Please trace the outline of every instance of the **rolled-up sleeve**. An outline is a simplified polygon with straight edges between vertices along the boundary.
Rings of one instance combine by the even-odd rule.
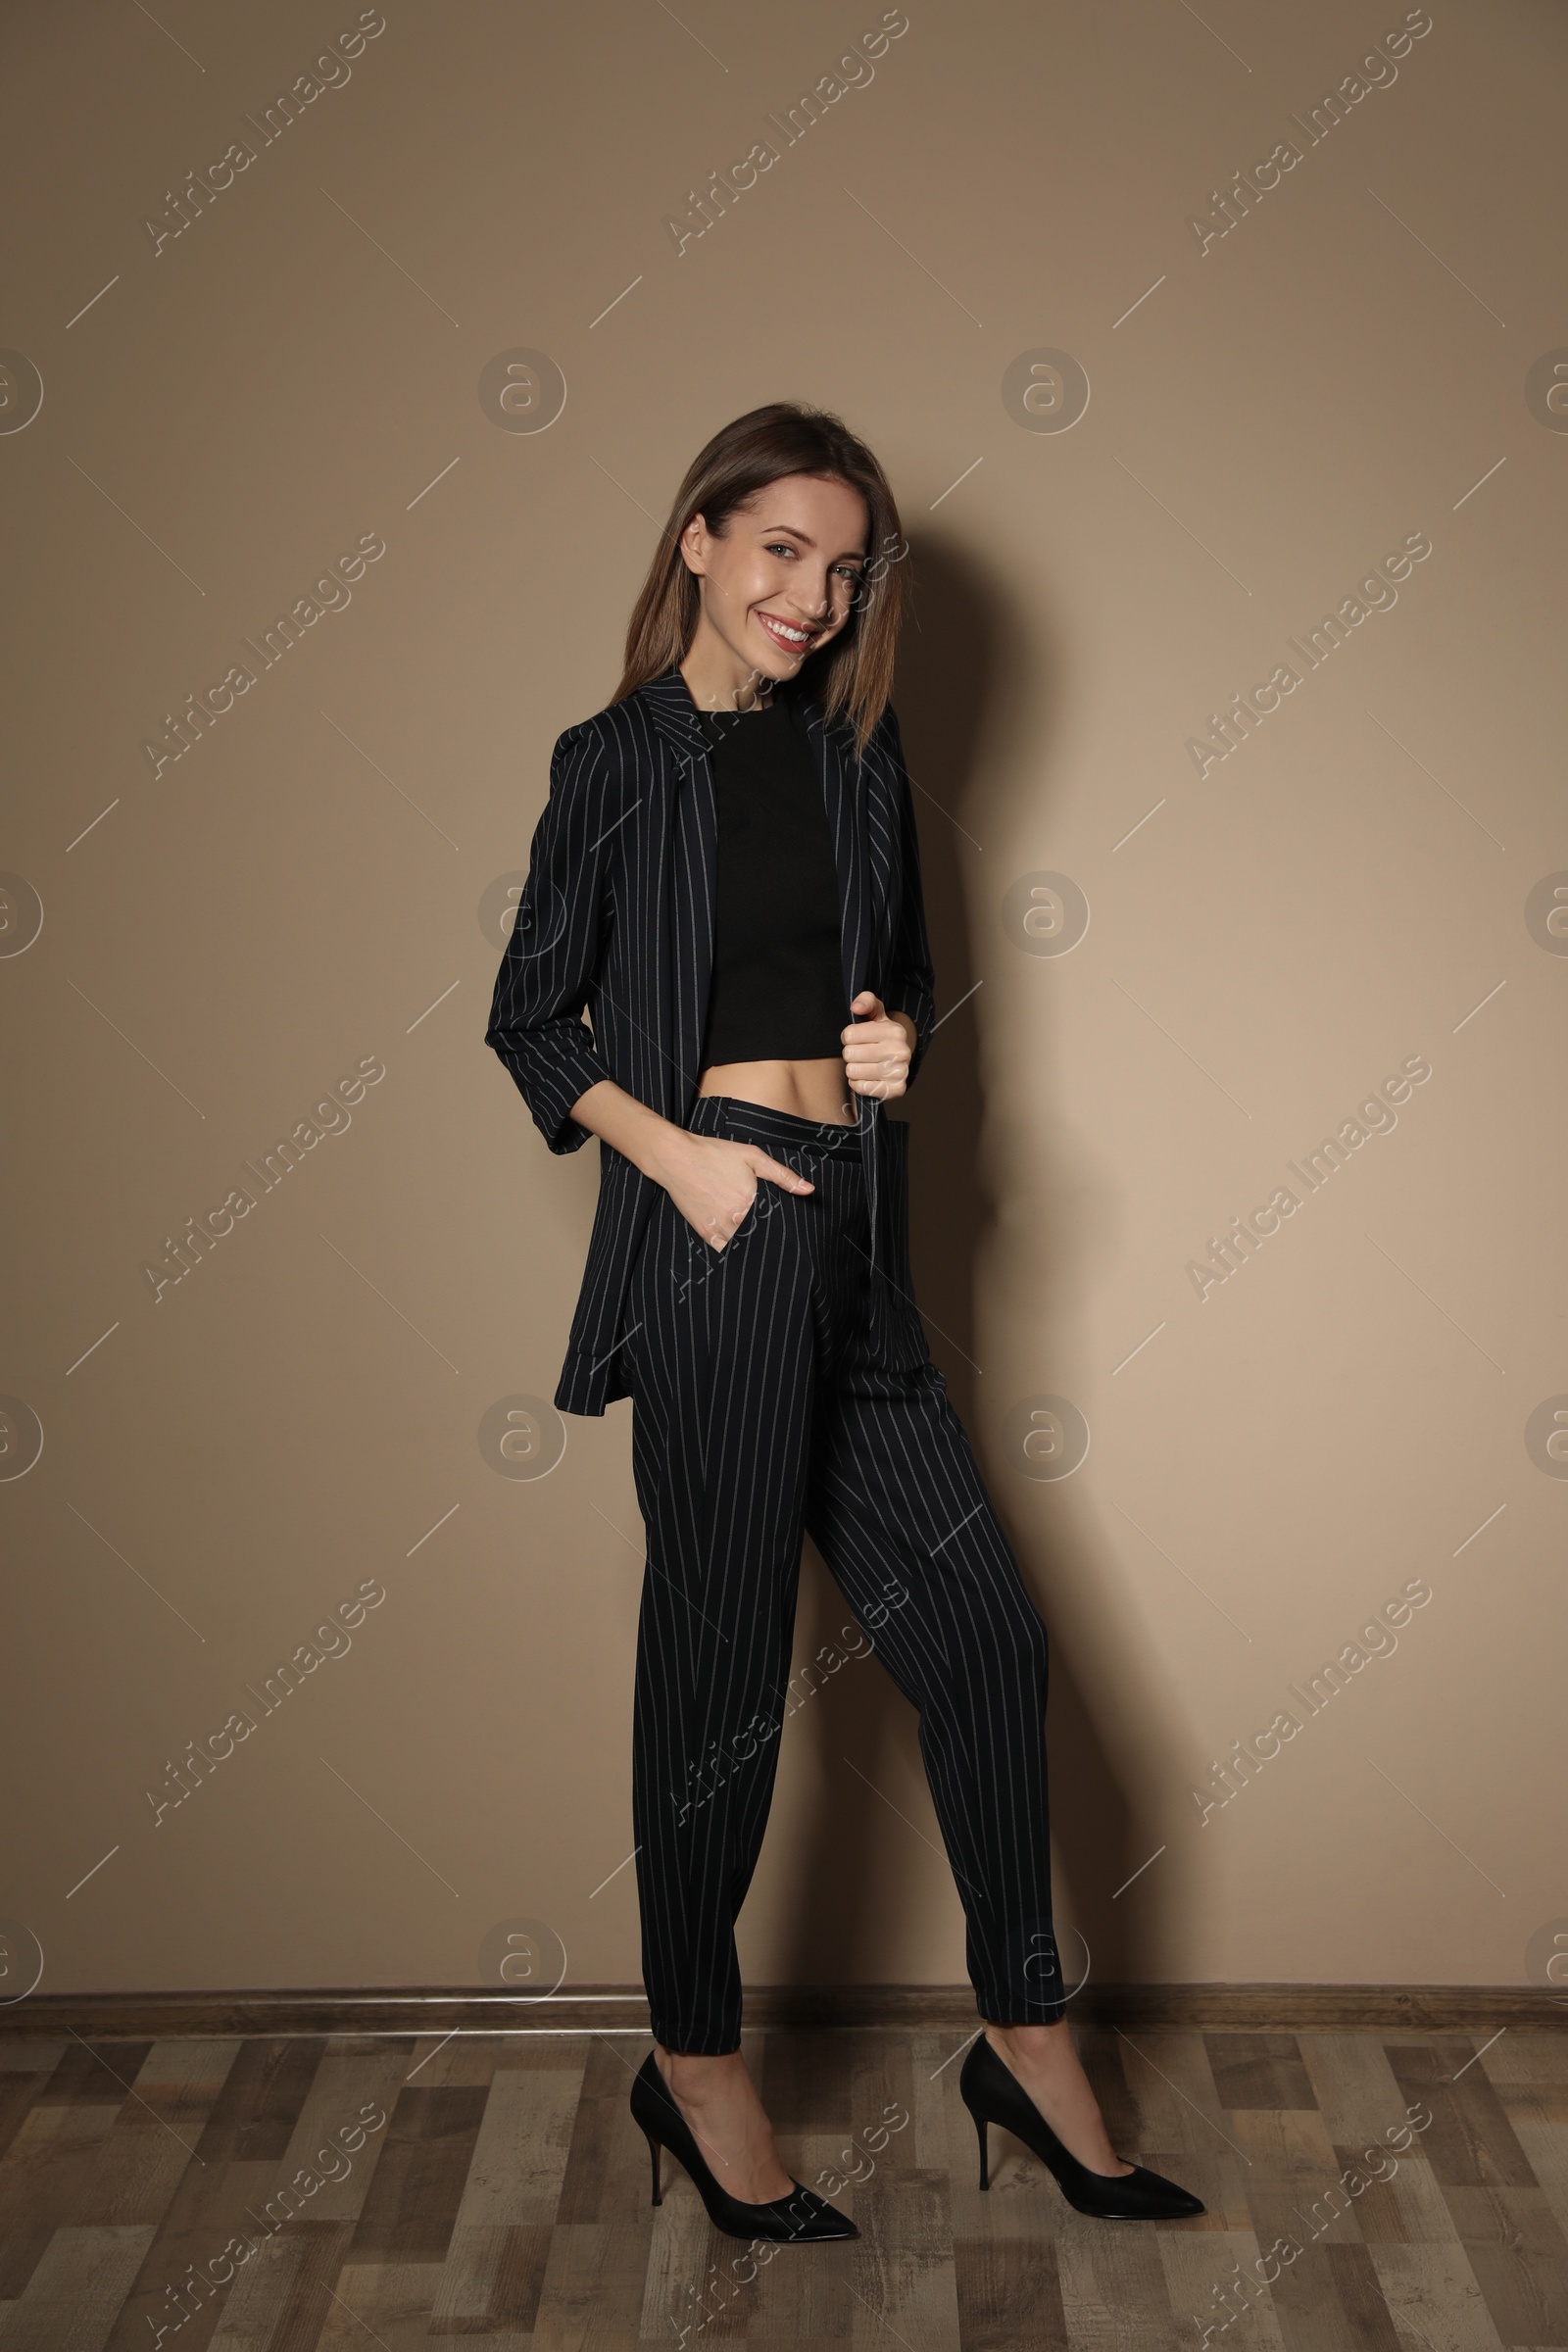
[[[905,1012],[914,1021],[916,1034],[906,1084],[912,1082],[924,1057],[935,1024],[935,980],[924,912],[918,838],[910,789],[897,715],[889,705],[880,723],[886,729],[886,744],[895,773],[895,797],[900,845],[901,900],[883,1002],[888,1012]]]
[[[549,796],[533,836],[528,873],[495,987],[485,1041],[509,1069],[550,1150],[562,1154],[586,1143],[589,1132],[569,1117],[573,1105],[589,1088],[610,1075],[583,1016],[601,970],[610,921],[608,867],[622,810],[608,804],[619,787],[618,763],[609,760],[595,729],[591,726],[570,730],[558,741],[552,758]]]

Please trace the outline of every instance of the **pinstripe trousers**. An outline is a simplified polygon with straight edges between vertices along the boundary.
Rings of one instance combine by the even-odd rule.
[[[967,1920],[966,1958],[981,2016],[1000,2025],[1055,2021],[1065,1996],[1052,1927],[1046,1755],[1047,1639],[941,1376],[918,1335],[909,1371],[879,1361],[869,1310],[869,1223],[857,1129],[818,1124],[733,1098],[698,1097],[688,1126],[757,1145],[813,1182],[813,1193],[797,1197],[764,1180],[730,1243],[715,1252],[660,1192],[633,1270],[622,1349],[633,1399],[634,1477],[648,1538],[635,1676],[633,1804],[644,1969],[655,2038],[677,2052],[723,2053],[740,2047],[741,1982],[733,1929],[758,1860],[770,1803],[789,1677],[803,1531],[809,1533],[861,1628],[918,1715],[918,1739],[938,1822]]]

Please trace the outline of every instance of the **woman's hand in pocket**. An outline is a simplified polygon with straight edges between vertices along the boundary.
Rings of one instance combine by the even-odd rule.
[[[661,1137],[656,1163],[644,1170],[661,1183],[689,1225],[717,1251],[725,1248],[754,1202],[760,1182],[767,1182],[795,1195],[812,1194],[814,1185],[757,1147],[721,1138],[696,1135],[671,1125],[668,1137]]]

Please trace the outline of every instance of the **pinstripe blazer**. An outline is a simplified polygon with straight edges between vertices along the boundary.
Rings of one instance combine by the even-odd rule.
[[[486,1041],[511,1072],[551,1151],[569,1152],[588,1139],[568,1114],[585,1090],[606,1077],[665,1117],[684,1125],[697,1093],[713,952],[717,827],[715,796],[706,734],[679,667],[674,667],[559,738],[552,760],[549,798],[532,839],[529,869],[494,992]],[[852,726],[808,698],[803,708],[824,796],[839,880],[845,1005],[863,988],[913,1019],[917,1034],[909,1077],[918,1069],[934,1025],[934,982],[924,917],[914,816],[896,714],[888,707],[858,759]],[[560,1409],[594,1415],[628,1391],[618,1352],[626,1285],[658,1184],[602,1142],[600,1195],[586,1264],[555,1402]],[[920,1345],[910,1327],[906,1231],[907,1128],[858,1097],[862,1155],[871,1211],[872,1311],[895,1357]]]

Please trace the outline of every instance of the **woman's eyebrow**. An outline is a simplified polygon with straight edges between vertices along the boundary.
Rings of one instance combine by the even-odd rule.
[[[816,544],[810,537],[793,526],[784,525],[764,526],[763,531],[766,537],[789,536],[808,548],[814,548]],[[846,552],[838,561],[865,562],[864,549]]]

